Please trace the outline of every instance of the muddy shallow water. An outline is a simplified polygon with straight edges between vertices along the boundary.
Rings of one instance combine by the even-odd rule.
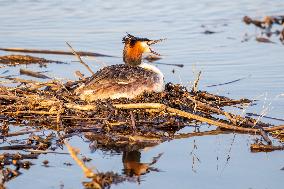
[[[258,99],[257,104],[245,111],[260,114],[265,111],[268,116],[283,118],[284,98],[283,85],[284,81],[283,70],[283,46],[276,37],[271,39],[276,44],[268,44],[256,42],[253,37],[261,33],[252,26],[248,26],[241,22],[243,16],[247,15],[260,18],[266,15],[283,15],[284,2],[280,0],[276,1],[255,0],[249,1],[202,0],[197,2],[183,0],[167,2],[160,0],[152,1],[98,1],[84,0],[54,1],[26,0],[21,1],[13,0],[0,0],[0,47],[18,47],[63,50],[69,50],[64,42],[69,41],[75,49],[96,52],[118,56],[118,58],[84,58],[93,69],[97,70],[104,64],[110,64],[121,63],[122,45],[121,40],[126,32],[140,36],[151,38],[167,38],[168,40],[155,46],[155,50],[165,56],[158,62],[185,64],[183,68],[157,65],[165,73],[166,81],[191,86],[199,70],[203,71],[199,85],[200,89],[234,98],[243,98]],[[222,134],[224,135],[197,137],[166,142],[153,148],[141,150],[141,162],[151,162],[152,158],[163,152],[160,159],[153,167],[158,168],[160,172],[153,171],[141,177],[140,183],[125,182],[111,188],[234,188],[243,188],[272,189],[281,187],[284,172],[280,169],[284,167],[283,151],[277,151],[269,153],[251,153],[248,146],[257,137],[248,135]],[[68,155],[48,154],[40,157],[31,168],[22,175],[7,183],[7,188],[61,188],[82,188],[81,182],[85,180],[80,169]],[[51,64],[44,68],[34,65],[0,68],[0,76],[18,74],[20,67],[47,72],[48,76],[75,80],[74,72],[78,70],[88,75],[87,70],[77,62],[74,56],[65,56],[42,55],[42,57],[70,62],[70,64]],[[94,166],[101,171],[123,172],[122,154],[90,150],[89,143],[80,137],[73,137],[70,143],[75,147],[79,147],[82,154],[93,159],[88,165]],[[234,80],[244,78],[235,83],[213,87],[208,86]],[[46,168],[42,166],[42,160],[49,159],[50,167]],[[246,33],[253,36],[248,42],[242,42]],[[273,123],[284,124],[279,121],[262,119]],[[63,162],[72,162],[74,166],[65,166]],[[217,32],[212,34],[203,34],[207,30]],[[0,55],[9,54],[0,51]],[[10,71],[2,74],[6,70]]]

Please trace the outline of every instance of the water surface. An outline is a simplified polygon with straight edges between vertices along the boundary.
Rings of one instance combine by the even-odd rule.
[[[265,44],[259,43],[252,39],[247,42],[242,42],[245,34],[253,35],[261,33],[252,26],[247,26],[240,21],[244,15],[260,18],[266,15],[278,15],[283,14],[284,1],[280,0],[269,1],[263,0],[240,1],[210,0],[145,1],[115,0],[104,1],[100,0],[71,0],[67,1],[57,0],[46,1],[36,0],[0,0],[0,47],[16,47],[63,50],[69,50],[64,42],[69,41],[75,49],[103,53],[117,56],[120,58],[89,58],[85,59],[94,70],[100,69],[102,61],[108,65],[122,62],[121,57],[123,44],[121,42],[122,37],[128,32],[135,35],[151,38],[168,38],[165,42],[155,46],[156,50],[165,57],[159,62],[185,64],[183,68],[157,65],[165,74],[167,82],[181,83],[190,87],[200,69],[202,73],[199,88],[217,94],[225,95],[234,98],[247,98],[259,100],[256,105],[246,111],[260,114],[263,110],[267,109],[267,115],[283,118],[284,97],[283,85],[284,81],[283,48],[277,38],[272,38],[277,44]],[[164,153],[155,166],[162,172],[151,172],[143,176],[140,184],[126,182],[112,188],[217,188],[243,188],[272,189],[281,187],[284,172],[280,170],[284,166],[283,151],[268,153],[250,153],[249,146],[257,136],[228,134],[224,135],[197,137],[166,142],[156,147],[141,152],[141,162],[148,162],[159,153]],[[30,188],[59,188],[63,183],[65,188],[82,188],[83,174],[77,166],[64,166],[63,162],[73,162],[69,156],[49,154],[40,156],[31,169],[7,184],[8,188]],[[121,173],[123,168],[121,154],[112,154],[98,150],[92,153],[87,144],[79,137],[71,139],[71,144],[81,148],[81,153],[92,158],[90,166],[94,165],[101,171],[113,171]],[[40,68],[36,65],[22,66],[30,69],[47,71],[50,76],[63,79],[75,79],[74,71],[79,70],[88,75],[87,70],[77,62],[66,65],[51,64],[46,68]],[[42,55],[43,57],[71,62],[77,59],[72,56],[64,56]],[[239,78],[246,78],[233,84],[214,87],[206,86],[231,81]],[[47,168],[42,167],[41,163],[44,159],[48,159],[53,167]],[[18,74],[19,67],[15,67],[3,75]],[[192,150],[200,162],[193,163]],[[203,34],[206,29],[217,33],[209,35]],[[194,141],[198,148],[193,150]],[[0,56],[8,53],[0,51]],[[8,68],[0,68],[1,73]],[[279,123],[271,120],[263,120]]]

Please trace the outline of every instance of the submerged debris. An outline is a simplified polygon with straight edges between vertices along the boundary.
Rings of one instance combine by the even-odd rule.
[[[17,153],[13,154],[7,153],[4,153],[0,154],[0,164],[2,172],[2,184],[20,175],[21,174],[20,170],[23,169],[29,169],[32,164],[30,161],[26,160],[27,159],[33,159],[37,158],[37,155],[31,154],[23,154]]]
[[[259,144],[257,143],[253,144],[252,144],[250,148],[251,150],[251,152],[271,152],[277,150],[284,150],[284,145],[279,146],[267,145],[260,143]]]
[[[266,43],[275,43],[268,39],[270,37],[273,35],[279,36],[279,40],[283,43],[284,35],[284,16],[282,15],[278,16],[266,16],[261,20],[253,19],[247,16],[244,16],[243,18],[243,22],[249,25],[252,24],[261,29],[263,35],[264,33],[268,38],[267,38],[261,36],[255,37],[256,41]],[[283,28],[281,29],[277,29],[274,31],[272,31],[272,29],[274,25],[278,25]]]
[[[205,34],[209,34],[207,35],[218,33],[215,31],[210,30],[206,30],[201,33]]]
[[[256,37],[256,41],[258,42],[265,43],[276,43],[267,38],[263,37]]]
[[[283,25],[284,21],[284,16],[280,15],[282,16],[265,16],[263,20],[259,20],[253,19],[248,16],[244,16],[243,20],[246,24],[250,25],[248,24],[253,24],[258,27],[262,29],[269,28],[271,28],[273,24]]]

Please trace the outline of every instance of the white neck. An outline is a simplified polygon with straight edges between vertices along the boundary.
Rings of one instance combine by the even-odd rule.
[[[138,66],[141,67],[145,69],[150,70],[157,74],[159,79],[155,84],[154,89],[155,92],[162,92],[164,89],[164,76],[162,72],[156,67],[153,65],[152,65],[142,62],[143,63]]]
[[[164,80],[164,75],[163,74],[156,66],[152,65],[151,65],[147,63],[142,62],[139,66],[139,67],[143,67],[142,68],[150,70],[158,74],[161,79]]]

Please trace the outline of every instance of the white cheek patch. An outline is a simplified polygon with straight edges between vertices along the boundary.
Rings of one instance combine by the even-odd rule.
[[[151,50],[149,46],[146,42],[141,42],[141,46],[144,48],[144,52],[149,53],[151,52]]]

